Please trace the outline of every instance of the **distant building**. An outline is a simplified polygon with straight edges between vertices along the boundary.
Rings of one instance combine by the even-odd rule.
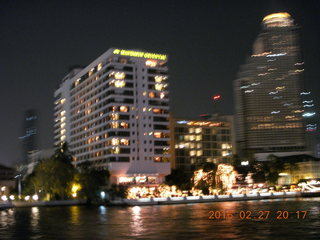
[[[304,64],[302,60],[299,40],[298,27],[294,24],[291,16],[287,13],[277,13],[266,16],[263,20],[262,25],[262,30],[255,42],[253,48],[253,53],[247,60],[246,64],[242,66],[237,79],[234,84],[235,95],[237,140],[241,156],[251,157],[258,153],[293,152],[297,152],[304,153],[307,149],[306,133],[305,123],[303,118],[304,110],[301,97],[303,80]]]
[[[53,148],[47,148],[49,149],[44,149],[38,150],[33,152],[28,155],[28,164],[25,165],[24,164],[22,173],[23,171],[24,178],[30,174],[34,171],[34,169],[39,162],[40,160],[44,160],[48,159],[52,156],[54,155],[55,149]]]
[[[281,160],[286,163],[295,163],[296,166],[297,167],[291,170],[290,169],[283,171],[285,172],[280,173],[280,178],[278,179],[278,183],[283,185],[292,184],[297,184],[299,181],[304,180],[320,179],[320,160],[319,158],[311,157],[313,156],[302,154],[304,155],[296,155],[292,156],[280,157]]]
[[[86,67],[82,69],[77,68],[68,74],[63,80],[60,86],[55,92],[55,105],[54,144],[58,145],[64,142],[68,142],[71,151],[75,157],[74,162],[75,166],[88,161],[96,168],[105,168],[110,169],[113,183],[161,183],[170,172],[169,137],[169,104],[167,55],[136,50],[110,49],[96,59]]]
[[[181,169],[187,171],[191,171],[192,165],[196,166],[205,162],[220,163],[231,163],[233,154],[232,149],[232,123],[227,121],[198,120],[184,119],[176,119],[172,118],[171,125],[171,146],[172,168],[177,169]]]
[[[24,115],[23,131],[23,135],[19,138],[22,144],[23,150],[23,163],[27,163],[28,161],[28,155],[37,150],[37,114],[35,110],[27,110]]]

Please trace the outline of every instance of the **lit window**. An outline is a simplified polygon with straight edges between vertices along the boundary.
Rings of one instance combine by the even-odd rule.
[[[197,152],[197,156],[202,156],[202,150],[198,150]]]
[[[63,116],[65,115],[66,111],[64,110],[62,111],[61,111],[60,115]]]
[[[125,122],[121,122],[120,125],[122,128],[128,128],[129,126],[129,124]]]
[[[156,113],[160,113],[161,111],[161,110],[156,108],[152,110],[154,111],[152,112]]]
[[[155,76],[155,82],[157,83],[161,83],[164,79],[165,81],[165,77],[163,76]]]
[[[155,98],[155,93],[153,92],[149,92],[149,98]]]
[[[162,99],[166,96],[165,95],[162,91],[160,94],[160,98]]]
[[[62,117],[61,120],[61,122],[64,122],[66,119],[66,117]]]
[[[157,61],[153,60],[148,60],[145,62],[146,66],[150,67],[154,67],[157,66]]]
[[[118,80],[121,80],[125,78],[125,73],[123,72],[117,72],[114,74],[114,78]]]
[[[127,139],[121,139],[120,142],[121,145],[129,145],[129,140]]]
[[[189,133],[194,133],[194,128],[189,128]]]
[[[125,87],[125,81],[123,80],[117,80],[114,82],[114,86],[118,88],[122,88]]]
[[[75,86],[77,86],[80,82],[81,78],[78,78],[75,82]]]
[[[161,138],[161,134],[162,136],[161,132],[154,132],[154,137],[157,138]]]
[[[190,141],[194,141],[195,139],[195,135],[190,135]]]
[[[195,156],[196,155],[196,151],[195,150],[191,150],[193,151],[190,151],[189,155],[190,153],[190,156]]]
[[[102,66],[102,63],[99,63],[97,67],[97,71],[101,70]]]
[[[196,128],[195,131],[197,133],[201,133],[202,132],[202,128]]]
[[[113,147],[111,151],[112,154],[119,154],[120,152],[120,148],[118,147]]]
[[[119,139],[117,138],[112,138],[111,143],[111,144],[115,146],[115,145],[119,145]]]
[[[93,73],[94,69],[95,68],[92,68],[88,73],[89,78]]]
[[[120,106],[120,111],[123,112],[128,112],[128,107],[126,106]]]
[[[197,135],[196,137],[196,141],[201,141],[202,137],[201,135]]]
[[[143,109],[143,111],[144,113],[147,109],[145,106]]]
[[[159,91],[162,91],[164,89],[164,85],[162,84],[156,83],[155,85],[155,89]]]
[[[226,143],[223,143],[221,147],[223,149],[231,149],[231,145]]]
[[[154,161],[159,162],[161,161],[161,158],[159,157],[154,157]]]
[[[119,127],[119,123],[117,122],[111,122],[111,128],[118,128]]]
[[[112,113],[110,116],[111,120],[118,120],[119,118],[119,114],[115,113]]]
[[[64,98],[60,100],[60,103],[63,104],[65,103],[66,99]]]

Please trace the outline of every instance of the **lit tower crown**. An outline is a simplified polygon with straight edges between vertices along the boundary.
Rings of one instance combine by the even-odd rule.
[[[263,18],[263,23],[264,27],[268,28],[273,27],[286,27],[293,26],[293,20],[291,17],[291,15],[285,12],[280,12],[282,13],[276,13],[270,14]]]

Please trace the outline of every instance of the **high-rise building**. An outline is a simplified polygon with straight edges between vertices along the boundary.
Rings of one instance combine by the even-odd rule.
[[[172,160],[172,168],[187,171],[191,171],[193,166],[198,166],[206,162],[219,163],[231,163],[233,154],[232,141],[232,122],[224,121],[201,120],[181,119],[176,119],[172,118],[171,121],[171,148],[170,148]]]
[[[28,161],[28,155],[32,153],[37,150],[37,130],[36,126],[37,122],[37,115],[35,110],[30,109],[30,110],[25,111],[24,117],[23,130],[23,135],[19,138],[22,144],[23,152],[23,163],[27,163]]]
[[[287,13],[275,13],[265,17],[262,22],[262,30],[254,43],[252,55],[247,59],[246,64],[242,66],[234,85],[237,128],[237,139],[242,156],[251,156],[256,153],[291,152],[298,152],[306,150],[306,140],[305,125],[303,119],[303,108],[301,96],[303,80],[304,64],[302,60],[298,34],[299,28],[295,25],[291,16]]]
[[[55,93],[55,137],[54,141],[56,145],[67,142],[75,157],[74,161],[75,165],[88,161],[96,168],[109,168],[114,183],[160,183],[164,180],[164,176],[170,173],[169,146],[169,111],[167,55],[147,52],[136,50],[110,49],[83,69],[77,68],[70,72],[63,80],[59,88]]]

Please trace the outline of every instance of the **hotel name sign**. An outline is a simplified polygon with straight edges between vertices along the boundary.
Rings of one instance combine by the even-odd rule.
[[[123,56],[136,57],[150,59],[165,60],[167,59],[167,55],[160,54],[154,53],[142,52],[129,50],[119,49],[115,49],[113,52],[113,54],[121,55]]]

